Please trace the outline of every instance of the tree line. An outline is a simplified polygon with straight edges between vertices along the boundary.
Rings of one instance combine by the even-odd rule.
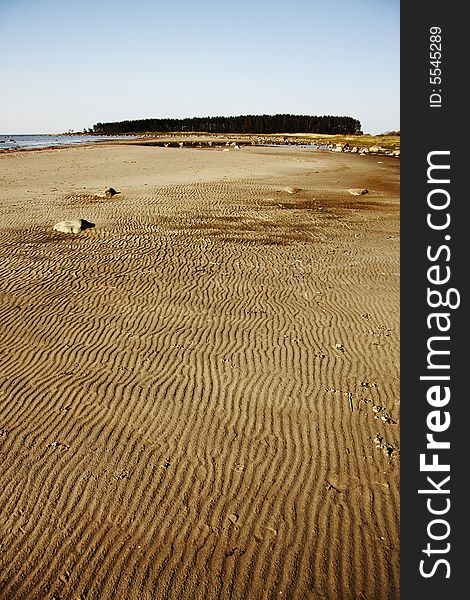
[[[151,132],[201,132],[226,134],[231,133],[273,134],[280,133],[361,134],[361,123],[356,119],[346,116],[315,116],[286,114],[268,115],[262,115],[218,116],[212,117],[172,118],[127,120],[118,122],[96,123],[93,127],[93,132],[97,134],[133,134]]]

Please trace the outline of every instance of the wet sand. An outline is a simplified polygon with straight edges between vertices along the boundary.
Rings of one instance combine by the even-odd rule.
[[[250,600],[292,599],[374,600],[399,599],[399,159],[290,148],[179,149],[112,144],[0,155],[0,302],[0,595],[1,599]],[[96,225],[78,234],[53,232],[54,223],[78,216]],[[121,193],[109,199],[99,196],[111,186]],[[352,196],[349,188],[366,188],[367,195]]]

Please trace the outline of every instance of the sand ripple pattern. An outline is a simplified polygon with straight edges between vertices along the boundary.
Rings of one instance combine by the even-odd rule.
[[[378,600],[399,598],[398,553],[398,276],[397,205],[379,198],[361,202],[304,186],[294,197],[284,192],[281,179],[205,182],[140,189],[107,202],[70,194],[44,202],[51,220],[80,206],[96,227],[72,238],[37,224],[0,230],[1,252],[0,428],[1,482],[0,598],[8,599],[270,600],[275,598],[304,599]]]

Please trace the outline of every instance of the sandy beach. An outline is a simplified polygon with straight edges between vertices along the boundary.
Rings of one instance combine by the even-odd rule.
[[[8,600],[399,600],[399,159],[385,156],[362,156],[291,147],[201,148],[165,148],[113,143],[0,155],[0,302],[0,599]],[[72,218],[83,218],[95,226],[74,235],[53,231],[54,223]],[[121,192],[109,199],[102,196],[109,186]],[[365,195],[351,195],[350,189],[369,190]]]

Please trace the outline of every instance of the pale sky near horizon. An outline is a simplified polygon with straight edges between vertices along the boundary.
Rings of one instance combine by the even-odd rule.
[[[399,94],[400,31],[399,26],[399,0],[201,0],[0,0],[0,134],[57,133],[88,128],[99,122],[152,118],[281,113],[348,116],[361,120],[363,132],[373,134],[400,129]]]

